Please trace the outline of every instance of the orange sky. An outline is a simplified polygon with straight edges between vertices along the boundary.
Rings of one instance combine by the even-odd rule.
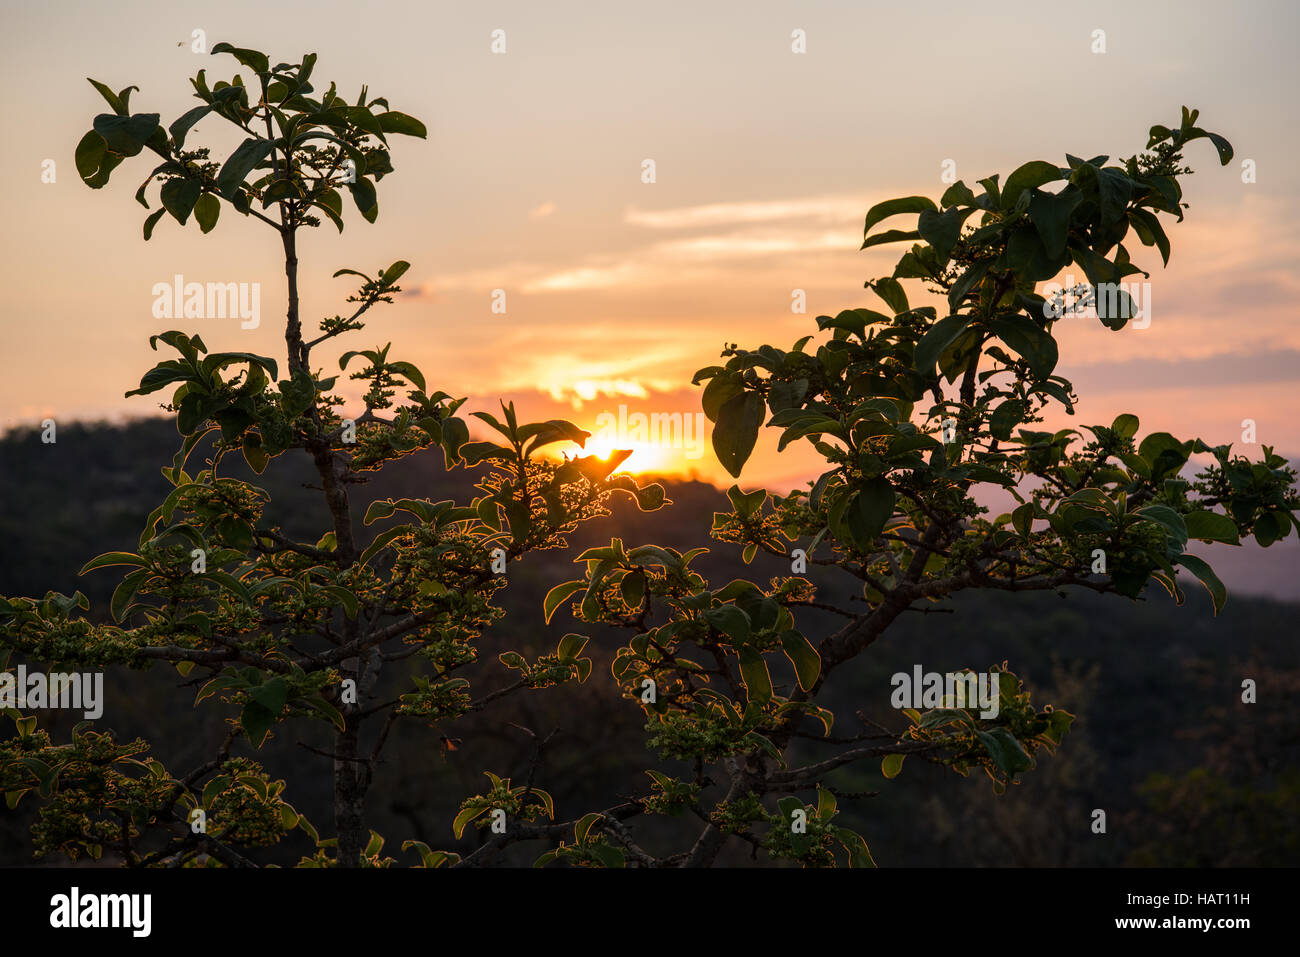
[[[349,287],[330,273],[410,259],[404,295],[333,352],[393,341],[393,355],[421,365],[432,388],[472,397],[471,409],[512,398],[526,418],[566,417],[595,432],[602,413],[698,414],[692,372],[715,361],[723,342],[784,347],[813,329],[813,316],[867,303],[861,281],[889,271],[900,246],[858,252],[864,210],[890,195],[942,194],[941,164],[948,159],[967,183],[1031,159],[1136,152],[1150,123],[1176,123],[1181,103],[1201,108],[1201,124],[1230,138],[1238,159],[1221,169],[1204,140],[1189,154],[1188,221],[1170,227],[1174,258],[1164,271],[1155,252],[1133,244],[1135,260],[1152,271],[1152,326],[1113,333],[1082,318],[1061,325],[1061,372],[1083,395],[1076,422],[1108,422],[1120,410],[1139,413],[1144,428],[1239,442],[1242,418],[1256,419],[1260,441],[1300,454],[1296,237],[1294,4],[1109,4],[1045,11],[1032,3],[996,3],[997,16],[942,4],[756,3],[621,5],[502,3],[483,11],[464,4],[369,4],[360,18],[345,4],[170,4],[129,2],[85,9],[60,2],[8,10],[0,47],[9,76],[0,96],[0,117],[11,132],[0,189],[6,211],[4,376],[0,381],[0,426],[155,413],[153,398],[122,398],[154,360],[147,336],[174,324],[200,332],[210,347],[281,355],[282,269],[273,232],[228,210],[212,236],[165,221],[146,245],[133,192],[149,167],[129,160],[102,192],[84,187],[71,160],[76,142],[104,106],[83,77],[140,87],[132,106],[173,119],[192,104],[187,79],[201,67],[228,77],[230,59],[191,52],[194,29],[287,59],[318,51],[317,82],[336,78],[348,96],[361,84],[429,124],[429,140],[400,139],[393,152],[397,173],[379,184],[379,223],[317,230],[300,244],[307,321],[342,311]],[[227,319],[160,321],[151,314],[153,285],[182,273],[187,281],[260,282],[262,319],[254,330]],[[640,446],[628,465],[728,482],[704,435],[701,446]],[[762,441],[743,483],[778,488],[812,475],[815,458]],[[223,157],[238,141],[209,119],[190,136]],[[791,290],[807,291],[807,315],[791,314]],[[491,53],[491,30],[506,30],[507,53]],[[1240,160],[1254,159],[1258,182],[1242,183]],[[791,53],[793,29],[807,32],[807,53]],[[1106,30],[1107,53],[1091,53],[1093,30]],[[490,311],[494,289],[506,290],[506,314]],[[56,160],[55,183],[41,182],[42,160]],[[656,160],[656,183],[640,181],[645,158]]]

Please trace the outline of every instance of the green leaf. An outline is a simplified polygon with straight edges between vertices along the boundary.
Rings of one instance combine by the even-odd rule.
[[[1069,220],[1074,210],[1083,200],[1083,193],[1076,187],[1070,186],[1056,195],[1038,191],[1033,194],[1028,210],[1028,216],[1038,233],[1048,257],[1056,258],[1064,252],[1067,243]]]
[[[733,604],[724,604],[717,607],[708,609],[703,616],[715,629],[724,633],[735,643],[739,644],[747,640],[751,632],[750,620],[743,610]]]
[[[882,774],[887,779],[892,779],[898,776],[901,771],[906,754],[890,754],[885,757],[882,762]]]
[[[394,110],[379,114],[376,118],[384,133],[395,133],[423,138],[427,138],[427,130],[424,124],[418,120],[406,114]]]
[[[753,517],[759,510],[767,498],[766,490],[760,489],[747,493],[742,492],[738,485],[733,485],[727,492],[728,497],[737,515],[741,518],[747,520]]]
[[[866,239],[860,248],[864,250],[875,246],[897,242],[915,240],[921,238],[920,232],[916,230],[888,230]]]
[[[901,284],[895,279],[887,277],[873,281],[867,285],[893,310],[896,315],[908,312],[910,308],[906,294]]]
[[[1140,425],[1140,421],[1136,415],[1125,413],[1116,417],[1113,421],[1110,427],[1113,432],[1120,437],[1126,439],[1131,439],[1136,433]]]
[[[226,199],[232,199],[250,172],[271,153],[273,146],[271,141],[259,138],[248,138],[234,151],[222,166],[216,180],[217,189]]]
[[[395,372],[405,378],[413,385],[422,392],[426,390],[426,384],[422,373],[414,364],[404,361],[394,361],[387,364],[390,371]]]
[[[207,193],[200,196],[194,204],[194,214],[202,233],[206,234],[212,231],[218,220],[220,212],[220,202],[214,194]]]
[[[771,678],[763,655],[751,647],[741,647],[738,651],[740,673],[746,689],[747,698],[750,703],[765,704],[772,699],[772,687]]]
[[[218,775],[210,780],[205,786],[200,799],[202,806],[210,809],[215,798],[228,788],[231,783],[231,777],[227,775]]]
[[[1135,208],[1128,211],[1130,223],[1145,246],[1155,245],[1161,253],[1163,264],[1167,265],[1170,257],[1170,242],[1156,215],[1148,210],[1140,208]]]
[[[622,599],[628,607],[634,611],[640,608],[645,594],[646,579],[643,573],[637,572],[626,574],[620,584],[620,594]]]
[[[142,568],[128,574],[116,588],[110,600],[110,612],[115,621],[122,621],[139,588],[151,573],[149,569]]]
[[[702,408],[709,420],[716,423],[723,405],[743,391],[743,381],[740,375],[735,373],[724,373],[711,378],[705,388],[701,398]]]
[[[961,205],[974,205],[976,201],[974,194],[962,181],[958,180],[947,189],[941,199],[941,205],[947,207]]]
[[[1291,518],[1288,512],[1281,510],[1273,510],[1261,514],[1255,519],[1254,534],[1257,543],[1263,547],[1267,547],[1287,537],[1291,527]]]
[[[123,157],[135,156],[140,153],[153,134],[159,127],[159,113],[125,116],[102,114],[96,116],[93,125],[94,131],[102,137],[111,152]]]
[[[1062,179],[1059,167],[1055,164],[1044,161],[1032,161],[1019,167],[1009,175],[1002,188],[1000,205],[1003,210],[1011,210],[1016,206],[1023,192],[1039,187],[1046,183]]]
[[[821,667],[821,659],[817,650],[803,634],[791,629],[783,632],[779,638],[784,653],[794,666],[799,687],[805,691],[810,690],[819,676]]]
[[[846,828],[839,827],[835,829],[835,837],[846,849],[849,854],[850,868],[872,868],[876,866],[865,840],[855,832]]]
[[[143,567],[147,565],[146,560],[137,554],[132,553],[115,551],[102,554],[92,559],[84,565],[77,575],[82,575],[91,570],[98,568],[117,565],[128,565]]]
[[[1012,430],[1021,422],[1026,410],[1025,403],[1018,399],[1009,399],[1001,404],[995,411],[990,419],[990,433],[996,438],[1004,441],[1010,438]]]
[[[395,262],[380,274],[380,281],[384,284],[390,285],[394,283],[410,269],[410,262],[400,260]]]
[[[834,794],[829,791],[824,789],[819,786],[817,789],[817,806],[816,817],[821,821],[830,821],[835,815],[837,807],[837,800]]]
[[[143,228],[143,236],[146,241],[150,240],[155,226],[160,219],[166,214],[166,210],[161,208],[156,211],[146,218]],[[138,395],[143,393],[134,393]],[[129,392],[128,395],[134,394]]]
[[[309,710],[313,711],[325,720],[329,721],[340,731],[346,730],[346,721],[342,714],[333,704],[318,696],[304,699],[303,703]]]
[[[914,353],[914,367],[924,374],[929,374],[940,356],[965,330],[972,320],[971,316],[951,315],[936,322],[916,345]]]
[[[1188,541],[1188,531],[1182,516],[1167,505],[1148,505],[1134,513],[1147,520],[1152,521],[1162,526],[1173,538],[1180,548]]]
[[[1210,542],[1222,542],[1239,545],[1239,533],[1236,525],[1231,518],[1226,515],[1206,510],[1200,510],[1185,514],[1183,518],[1189,538]]]
[[[937,728],[955,722],[974,729],[975,723],[969,712],[964,709],[946,708],[938,708],[926,711],[918,726],[924,729]]]
[[[802,811],[806,812],[806,807],[803,801],[797,797],[793,796],[787,796],[779,799],[777,803],[780,812],[780,816],[783,822],[783,826],[788,828],[793,820],[796,812]]]
[[[452,417],[442,420],[441,425],[443,434],[441,444],[444,451],[446,465],[448,469],[459,461],[459,449],[469,439],[468,427],[462,418]]]
[[[975,734],[998,768],[1010,776],[1022,771],[1027,770],[1033,766],[1033,762],[1020,743],[1006,728],[999,727],[989,731],[976,730]]]
[[[893,215],[905,213],[920,213],[927,210],[932,211],[936,210],[934,203],[929,198],[919,196],[892,199],[872,206],[866,216],[864,226],[864,241],[871,228],[879,222]]]
[[[1225,605],[1227,597],[1227,589],[1208,564],[1198,557],[1188,554],[1184,554],[1174,557],[1173,562],[1185,567],[1197,577],[1209,593],[1212,600],[1215,616],[1219,613]]]
[[[604,844],[595,844],[588,847],[590,852],[604,868],[622,868],[626,867],[624,851]]]
[[[1057,343],[1049,333],[1040,328],[1027,316],[1018,315],[1011,317],[993,320],[989,325],[990,330],[1025,360],[1036,379],[1043,379],[1050,375],[1058,362],[1059,354]]]
[[[561,638],[557,646],[557,656],[562,659],[569,660],[576,658],[581,652],[589,640],[586,636],[570,633]]]
[[[127,105],[123,101],[121,97],[104,84],[88,77],[87,79],[113,109],[116,114],[125,116],[128,111]],[[138,87],[129,87],[128,90],[138,89]]]
[[[560,584],[551,589],[544,598],[544,621],[549,624],[555,612],[563,602],[578,592],[586,588],[587,582],[583,580],[577,580]]]
[[[262,446],[260,437],[252,432],[246,432],[242,439],[242,450],[246,460],[255,473],[262,474],[270,460],[270,456]]]
[[[984,179],[978,180],[979,185],[984,187],[987,195],[979,197],[977,200],[983,208],[991,210],[998,204],[1000,195],[998,185],[1000,174],[994,174]]]
[[[1123,171],[1113,168],[1096,169],[1096,179],[1102,226],[1114,225],[1124,219],[1127,205],[1132,195],[1134,183]],[[1095,168],[1090,166],[1083,169]]]
[[[498,660],[507,667],[516,670],[524,670],[528,667],[526,661],[518,652],[509,651],[498,654]]]
[[[867,551],[871,549],[875,539],[883,530],[884,526],[893,513],[896,495],[892,485],[885,476],[876,476],[866,481],[862,487],[855,495],[844,516],[854,542],[860,550]]]
[[[193,209],[201,193],[201,186],[198,181],[187,179],[171,179],[163,184],[160,195],[163,207],[183,226]]]
[[[1218,152],[1221,165],[1226,165],[1232,160],[1234,153],[1233,148],[1229,142],[1225,138],[1218,134],[1206,132],[1205,134],[1212,142]]]
[[[277,715],[266,707],[256,701],[251,701],[244,706],[241,713],[240,722],[250,742],[255,748],[259,748],[264,742]]]
[[[182,149],[189,131],[201,118],[214,109],[212,104],[195,107],[184,114],[172,123],[168,129],[177,149]]]
[[[993,259],[985,259],[974,264],[961,275],[953,284],[948,294],[949,308],[955,313],[961,308],[967,296],[984,278],[994,261]]]
[[[348,619],[355,620],[359,609],[359,603],[355,594],[345,587],[336,585],[327,585],[321,590],[333,597],[342,607]]]
[[[582,817],[575,825],[575,833],[576,843],[581,846],[587,842],[587,838],[593,825],[604,816],[599,812],[590,812]]]
[[[250,695],[253,700],[268,710],[274,716],[278,717],[287,701],[289,691],[289,687],[285,677],[277,676],[251,690]]]
[[[1170,474],[1177,472],[1188,459],[1190,448],[1190,443],[1185,444],[1169,433],[1163,432],[1147,434],[1138,447],[1138,454],[1151,465],[1151,478],[1157,481]]]
[[[278,376],[276,359],[245,352],[222,352],[209,355],[203,362],[201,367],[204,374],[208,374],[233,364],[242,363],[248,363],[259,366],[273,378]]]
[[[463,810],[458,813],[455,818],[452,826],[455,837],[459,839],[462,835],[467,824],[488,811],[488,807],[471,807]]]
[[[237,48],[226,42],[220,42],[212,47],[211,54],[230,53],[239,63],[260,74],[265,74],[269,72],[269,61],[267,55],[253,49]]]
[[[1012,229],[1008,237],[1005,252],[1005,263],[1017,274],[1019,279],[1034,282],[1046,280],[1057,274],[1069,261],[1069,257],[1062,254],[1054,258],[1049,256],[1043,243],[1036,230],[1028,224]]]
[[[358,177],[356,182],[346,184],[361,215],[369,222],[375,222],[378,210],[377,205],[377,194],[373,183],[365,177]]]
[[[712,437],[713,448],[718,459],[732,477],[738,478],[755,445],[759,430],[765,418],[766,406],[762,396],[757,393],[746,391],[729,399],[720,409]]]
[[[940,260],[946,262],[959,239],[965,219],[978,210],[973,205],[963,209],[953,207],[940,212],[929,210],[921,212],[918,222],[918,229],[920,236],[933,247]]]
[[[83,180],[89,182],[99,171],[107,150],[107,145],[103,137],[96,132],[92,130],[85,134],[79,142],[75,152],[75,161],[79,174]]]
[[[517,793],[522,793],[527,792],[541,801],[544,811],[549,819],[554,820],[554,801],[550,793],[542,789],[535,787],[520,787],[512,790]]]

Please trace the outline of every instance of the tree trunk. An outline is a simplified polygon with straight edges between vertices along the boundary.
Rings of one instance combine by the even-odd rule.
[[[364,818],[364,797],[368,785],[365,769],[359,758],[360,718],[355,707],[344,707],[345,730],[335,736],[333,783],[335,825],[338,863],[344,867],[359,867],[368,833]],[[337,457],[327,441],[318,439],[308,447],[320,477],[335,533],[337,560],[341,568],[349,565],[356,557],[349,499],[343,477],[346,467]],[[302,335],[297,278],[298,263],[294,228],[282,218],[282,242],[284,251],[288,301],[285,333],[290,377],[301,371],[309,374],[308,351]],[[360,704],[363,680],[360,657],[344,662],[344,673],[356,683]],[[347,621],[345,627],[347,641],[355,638],[358,622]],[[319,411],[313,406],[310,413],[320,427]]]
[[[334,770],[334,813],[338,843],[337,858],[341,867],[359,867],[367,834],[364,819],[364,789],[361,777],[362,769],[358,761],[359,723],[353,716],[348,716],[346,730],[336,734]]]

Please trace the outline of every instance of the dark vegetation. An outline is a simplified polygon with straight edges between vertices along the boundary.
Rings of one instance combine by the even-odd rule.
[[[1055,322],[1089,302],[1112,331],[1134,318],[1124,279],[1147,271],[1130,256],[1170,258],[1167,224],[1183,220],[1184,147],[1207,139],[1225,166],[1234,149],[1185,106],[1178,127],[1153,126],[1140,154],[1029,162],[941,195],[892,198],[867,210],[862,247],[912,242],[891,273],[864,283],[880,303],[824,316],[789,349],[732,343],[694,376],[718,461],[738,480],[764,426],[816,449],[827,468],[804,490],[678,485],[675,512],[663,486],[617,470],[624,457],[569,456],[589,435],[568,420],[519,423],[513,403],[457,417],[463,403],[367,333],[371,308],[391,301],[411,263],[334,272],[361,281],[343,313],[317,319],[299,312],[299,234],[327,224],[343,230],[344,191],[366,223],[378,219],[377,183],[394,170],[390,138],[425,138],[426,126],[363,87],[354,104],[314,75],[316,55],[273,66],[266,53],[219,43],[212,50],[239,63],[232,80],[191,79],[198,105],[165,126],[159,113],[132,112],[131,93],[91,81],[107,105],[75,149],[78,174],[97,191],[132,156],[161,160],[138,189],[147,242],[168,213],[180,226],[275,229],[283,251],[287,299],[284,358],[210,349],[200,336],[172,328],[149,339],[161,358],[126,395],[168,394],[181,449],[149,484],[161,455],[95,458],[84,432],[15,465],[11,493],[52,467],[78,486],[49,510],[22,503],[57,528],[39,547],[58,568],[22,582],[0,607],[0,668],[28,658],[56,670],[115,670],[116,721],[62,728],[6,705],[17,735],[0,742],[0,792],[11,810],[43,803],[30,830],[37,851],[135,866],[369,866],[520,863],[613,867],[699,867],[745,861],[873,867],[870,845],[896,865],[955,859],[975,863],[1205,862],[1216,858],[1200,831],[1225,838],[1220,856],[1287,859],[1292,780],[1268,746],[1288,743],[1286,650],[1242,643],[1284,633],[1287,608],[1250,604],[1239,619],[1169,621],[1163,599],[1122,611],[1107,596],[1141,599],[1153,581],[1180,603],[1203,586],[1220,612],[1228,599],[1222,580],[1189,543],[1275,545],[1300,526],[1296,471],[1268,445],[1261,457],[1141,428],[1136,413],[1049,433],[1034,429],[1056,405],[1074,413],[1076,390],[1059,372]],[[996,708],[935,697],[888,709],[891,672],[998,672]],[[202,118],[232,123],[244,140],[220,165],[188,136]],[[1232,708],[1244,676],[1284,711]],[[343,373],[369,384],[355,419],[333,387]],[[1073,264],[1088,281],[1046,299],[1037,288]],[[1002,486],[1019,504],[990,516],[974,490]],[[214,718],[181,717],[177,703],[194,690]],[[98,606],[68,582],[75,554]],[[432,452],[474,478],[447,481]],[[912,306],[904,280],[931,293],[931,304]],[[101,577],[120,578],[104,619]],[[1190,476],[1183,470],[1198,452],[1215,460]],[[622,492],[646,514],[615,513]],[[1018,776],[1059,760],[1030,787]]]
[[[836,787],[878,795],[845,808],[846,823],[868,839],[877,864],[889,865],[1294,865],[1300,858],[1300,724],[1293,704],[1300,693],[1300,655],[1294,640],[1297,606],[1234,593],[1217,619],[1203,593],[1178,610],[1159,587],[1137,602],[1079,592],[1070,595],[973,593],[945,605],[958,613],[906,615],[866,654],[834,677],[826,703],[840,716],[835,733],[855,733],[854,711],[896,729],[902,719],[887,706],[890,674],[919,662],[936,671],[1010,659],[1033,692],[1078,715],[1066,746],[998,798],[982,773],[963,779],[914,761],[894,780],[884,780],[877,762],[838,771]],[[506,720],[546,735],[558,728],[535,774],[563,811],[644,789],[644,716],[607,681],[592,681],[511,700],[493,721],[471,714],[443,732],[454,741],[431,749],[427,732],[399,729],[385,754],[370,803],[374,827],[394,841],[408,837],[467,853],[483,836],[472,828],[456,843],[447,825],[463,795],[481,787],[481,767],[496,768],[523,780],[534,760],[534,742]],[[0,595],[82,590],[103,618],[117,577],[107,570],[76,577],[86,556],[134,546],[142,519],[170,486],[151,465],[169,460],[177,440],[171,421],[147,420],[124,427],[62,425],[55,445],[42,444],[36,432],[16,432],[0,441],[0,541]],[[508,615],[487,634],[484,655],[511,647],[533,656],[556,645],[565,623],[542,626],[538,609],[548,588],[572,575],[571,556],[616,534],[629,543],[655,541],[684,550],[727,502],[724,493],[702,483],[662,480],[674,505],[646,514],[629,501],[574,534],[570,550],[536,553],[511,568],[502,603]],[[116,667],[108,672],[104,720],[124,740],[143,735],[168,766],[194,765],[220,741],[225,729],[217,711],[178,706],[180,676],[166,668],[138,674]],[[448,473],[436,451],[396,463],[358,491],[359,504],[388,497],[467,498],[471,479],[462,469]],[[287,780],[290,799],[311,820],[329,821],[331,795],[318,774],[320,759],[283,732],[265,746],[265,761]],[[231,472],[267,488],[286,533],[305,536],[322,521],[308,462],[301,469]],[[696,565],[715,583],[782,572],[779,562],[762,555],[745,567],[736,545],[716,544]],[[0,865],[29,865],[35,804],[26,802],[13,812],[0,808]],[[312,851],[308,839],[292,836],[256,859],[290,865]],[[596,675],[607,674],[617,637],[591,629]],[[51,712],[50,733],[65,738],[77,717]],[[1241,678],[1257,679],[1259,704],[1240,703]],[[1108,834],[1090,833],[1091,809],[1107,810]],[[657,818],[666,842],[682,820]],[[529,864],[537,851],[519,849],[505,860]],[[829,618],[809,630],[814,641],[835,627]],[[741,849],[719,863],[753,864]],[[839,579],[840,600],[855,592],[851,579]],[[808,741],[803,751],[812,758],[826,749]],[[325,734],[306,741],[325,747]],[[811,576],[832,582],[820,567]]]

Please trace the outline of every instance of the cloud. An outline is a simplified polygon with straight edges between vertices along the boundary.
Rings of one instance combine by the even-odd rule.
[[[1072,365],[1065,373],[1080,390],[1092,392],[1132,391],[1136,383],[1145,390],[1168,388],[1183,389],[1194,382],[1203,388],[1209,388],[1265,382],[1295,382],[1300,380],[1300,349],[1278,349],[1260,353],[1220,353],[1202,357],[1182,359],[1143,358],[1126,361]]]
[[[769,269],[763,262],[778,260],[792,267],[797,257],[811,257],[830,267],[835,262],[824,258],[827,253],[856,254],[860,217],[871,202],[859,194],[838,194],[776,200],[712,203],[658,210],[629,206],[623,212],[622,223],[635,228],[628,248],[591,254],[569,263],[513,261],[490,269],[475,269],[442,276],[407,290],[408,297],[440,302],[446,294],[467,291],[486,293],[496,287],[528,294],[567,293],[581,291],[658,289],[667,286],[730,282],[744,284],[755,268]],[[557,207],[549,200],[530,211],[529,218],[535,220],[551,215]],[[798,262],[802,277],[809,275],[808,262]],[[661,234],[675,231],[696,233],[669,238]],[[660,234],[651,240],[644,231]]]
[[[629,286],[642,284],[647,281],[649,270],[636,262],[624,261],[601,265],[589,265],[541,275],[524,283],[521,288],[524,293],[540,293],[586,289],[603,289],[618,286]]]
[[[549,394],[558,401],[569,401],[576,408],[581,408],[584,403],[592,401],[599,397],[620,397],[647,398],[650,394],[646,387],[639,382],[619,379],[620,380],[576,380],[565,385],[555,384],[550,387]]]
[[[532,263],[515,261],[494,267],[468,270],[440,275],[436,278],[404,287],[403,297],[437,303],[447,301],[446,294],[471,291],[482,293],[485,301],[493,289],[502,288],[509,290],[513,279],[521,273],[536,273],[542,268]]]
[[[747,232],[707,235],[662,242],[652,247],[652,251],[674,258],[711,261],[760,258],[795,253],[830,251],[842,251],[852,246],[844,231],[818,231],[785,229],[781,231]]]
[[[765,201],[750,201],[706,204],[662,210],[643,210],[631,205],[624,211],[624,223],[654,229],[684,229],[739,224],[760,223],[809,218],[824,222],[848,222],[862,215],[866,207],[861,195],[840,195]]]

